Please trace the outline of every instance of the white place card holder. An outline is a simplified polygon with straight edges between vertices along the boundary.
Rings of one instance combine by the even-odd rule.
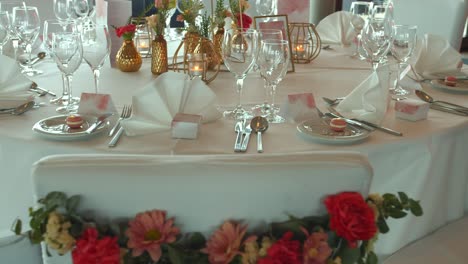
[[[314,96],[312,93],[301,93],[299,94],[289,94],[286,102],[280,111],[280,116],[284,117],[287,121],[292,122],[299,122],[317,117],[317,113],[315,109],[316,107]]]
[[[411,121],[415,121],[422,120],[426,119],[429,109],[429,103],[419,100],[409,98],[404,100],[398,101],[395,102],[395,116],[398,118]]]
[[[172,138],[193,139],[197,139],[202,118],[202,115],[196,115],[180,113],[177,113],[174,117],[171,124],[172,132]]]

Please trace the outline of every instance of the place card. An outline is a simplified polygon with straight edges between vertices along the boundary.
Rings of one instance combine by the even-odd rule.
[[[103,114],[110,113],[117,113],[115,106],[113,102],[110,94],[81,93],[80,103],[78,109],[78,113],[84,115],[95,115],[99,116]]]
[[[280,115],[284,117],[287,120],[291,122],[299,122],[310,119],[314,118],[317,116],[315,99],[312,93],[302,93],[298,94],[289,94],[286,102],[282,108]]]
[[[396,101],[395,104],[395,114],[397,118],[403,119],[411,121],[416,121],[426,119],[429,109],[429,103],[420,100],[412,99],[404,99],[406,100]]]
[[[197,139],[202,117],[201,115],[196,115],[180,113],[177,113],[174,117],[171,124],[172,132],[172,138],[193,139]]]

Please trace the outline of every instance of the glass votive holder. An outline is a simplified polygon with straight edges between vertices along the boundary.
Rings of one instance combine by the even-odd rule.
[[[187,59],[188,73],[191,79],[196,78],[194,77],[199,77],[204,80],[205,80],[207,67],[207,59],[206,54],[202,53],[191,53],[187,54]]]
[[[138,25],[135,34],[135,45],[138,51],[142,57],[148,57],[151,53],[151,37],[146,25],[144,24],[142,25]]]

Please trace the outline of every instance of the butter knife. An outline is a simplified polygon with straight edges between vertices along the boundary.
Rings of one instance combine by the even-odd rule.
[[[328,113],[326,113],[332,117],[337,118],[341,118],[345,120],[348,124],[357,126],[366,130],[370,131],[374,131],[374,128],[367,125],[358,121],[346,118],[340,114],[335,110],[331,108],[327,108],[331,111]]]
[[[102,115],[98,117],[97,121],[90,126],[86,131],[87,134],[91,134],[92,133],[101,125],[102,125],[107,118],[113,115],[113,113],[109,113]]]
[[[117,132],[113,137],[109,143],[108,142],[108,147],[115,147],[118,142],[124,131],[123,127],[121,125],[119,129]]]
[[[375,124],[362,120],[355,120],[357,121],[367,125],[381,131],[397,136],[403,136],[403,133],[396,131],[392,129]]]
[[[445,107],[441,105],[434,104],[430,104],[430,108],[436,110],[441,111],[458,115],[464,116],[468,116],[468,113],[466,112],[456,110],[456,109]]]

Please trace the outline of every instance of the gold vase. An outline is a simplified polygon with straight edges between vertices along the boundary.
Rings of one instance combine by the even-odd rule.
[[[153,41],[152,42],[152,53],[151,70],[153,74],[157,74],[158,75],[168,71],[168,58],[167,43],[163,35],[157,35]]]
[[[124,40],[124,41],[116,56],[116,64],[119,69],[124,72],[135,72],[139,70],[142,64],[142,59],[134,44],[133,40]]]
[[[185,34],[184,41],[184,54],[187,54],[194,53],[194,52],[200,41],[200,36],[198,33],[192,32],[188,32]]]
[[[222,56],[222,45],[224,34],[225,32],[224,27],[218,27],[213,39],[213,43],[215,51],[219,59],[221,64],[223,63]]]

